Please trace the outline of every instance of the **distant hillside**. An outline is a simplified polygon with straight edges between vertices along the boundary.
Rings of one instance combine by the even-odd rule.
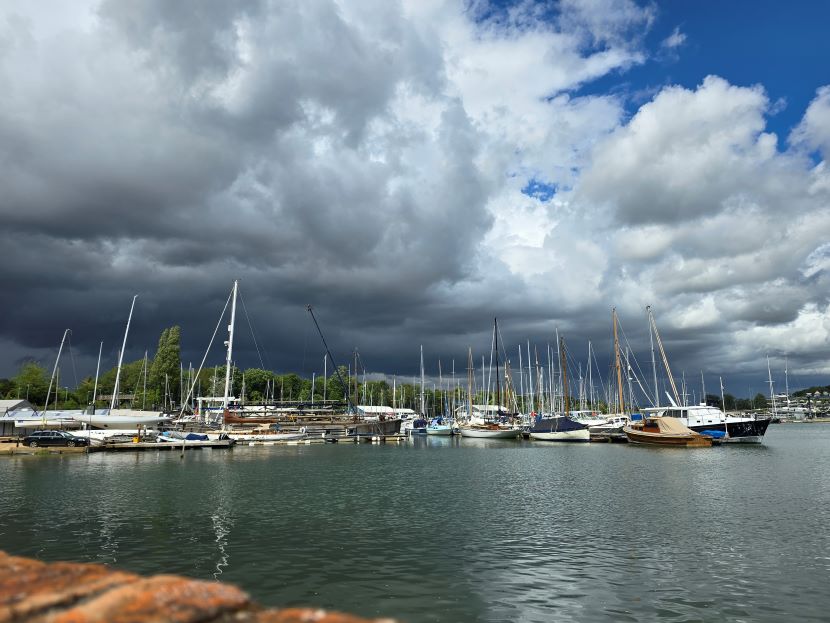
[[[811,394],[817,392],[830,392],[830,385],[825,386],[811,387],[807,389],[800,390],[793,392],[793,396],[802,397],[809,393]]]

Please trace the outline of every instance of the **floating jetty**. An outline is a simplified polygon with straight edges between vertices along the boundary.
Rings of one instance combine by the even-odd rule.
[[[189,440],[184,442],[139,442],[107,443],[94,449],[105,451],[149,451],[153,450],[162,451],[177,451],[199,449],[230,449],[236,442],[232,440],[202,441],[193,440]]]
[[[118,451],[182,451],[183,443],[144,441],[119,442],[113,443],[95,444],[88,446],[65,447],[61,446],[45,447],[41,446],[33,447],[22,445],[15,440],[11,441],[0,442],[0,455],[35,455],[58,454],[83,454],[95,452]],[[219,449],[224,450],[232,448],[235,443],[233,440],[220,440],[216,441],[186,441],[183,448],[187,451],[195,449]]]
[[[590,433],[590,442],[607,443],[628,443],[628,439],[625,433],[616,431],[612,432]]]

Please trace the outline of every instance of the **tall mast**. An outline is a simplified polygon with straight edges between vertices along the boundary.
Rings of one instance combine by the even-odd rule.
[[[497,400],[496,406],[497,408],[497,417],[500,417],[501,398],[499,362],[498,339],[497,318],[494,318],[494,339],[495,343],[496,365],[496,378]]]
[[[722,377],[719,377],[721,397],[721,401],[722,409],[724,416],[724,423],[725,437],[727,438],[729,437],[728,424],[727,419],[725,402],[724,395],[724,389],[722,379]]]
[[[785,354],[785,389],[787,405],[789,408],[790,400],[788,382],[788,359]]]
[[[562,375],[563,414],[566,417],[570,415],[570,399],[567,375],[567,365],[565,351],[564,335],[560,339],[560,371]]]
[[[589,339],[588,346],[588,379],[589,407],[592,412],[594,411],[594,398],[593,394],[592,373],[592,361],[591,357],[592,351],[592,345]]]
[[[776,402],[774,393],[773,388],[773,383],[771,375],[771,370],[769,358],[767,355],[768,370],[768,374],[770,391],[770,395],[772,404],[773,412],[773,417],[777,417],[777,413]]]
[[[468,373],[468,406],[467,404],[468,418],[472,418],[472,397],[473,375],[474,372],[473,367],[473,361],[471,347],[468,347],[468,363],[467,367]]]
[[[524,376],[522,359],[522,355],[521,344],[518,347],[519,362],[520,378],[520,391],[522,398],[522,412],[527,413],[526,404],[526,398],[524,392],[524,381],[523,383]]]
[[[555,398],[553,378],[554,362],[551,357],[551,348],[548,342],[546,345],[548,369],[547,384],[548,392],[547,390],[548,411],[552,414],[556,412],[555,403]],[[543,367],[540,371],[540,383],[545,384],[545,377],[544,370]],[[545,411],[544,406],[541,411]]]
[[[553,386],[553,378],[557,377],[553,375],[550,382],[551,388],[551,393],[552,393],[550,402],[551,404],[551,410],[554,414],[556,410],[554,403],[555,399],[555,392]],[[560,369],[558,373],[558,389],[562,392],[562,371],[560,365]],[[557,348],[559,348],[560,340],[559,338],[558,327],[556,329],[556,338]],[[551,364],[549,372],[549,377],[553,372],[553,367]],[[548,343],[549,356],[550,358],[550,347]],[[562,404],[562,407],[564,411],[564,404]],[[558,357],[555,359],[559,359]]]
[[[354,379],[353,388],[354,394],[355,416],[357,418],[357,406],[360,402],[359,389],[359,383],[358,354],[356,346],[353,352],[353,356],[354,368],[353,367]]]
[[[619,344],[617,328],[617,319],[616,308],[612,308],[613,329],[615,360],[615,364],[617,380],[619,407],[619,413],[624,413],[624,406],[623,391]]]
[[[453,418],[455,414],[455,408],[457,396],[457,381],[455,375],[455,370],[454,357],[452,360],[452,380],[453,390],[451,403],[450,410],[452,414]]]
[[[238,280],[234,281],[233,291],[230,323],[228,327],[228,331],[229,337],[226,343],[227,347],[226,366],[226,373],[223,404],[225,413],[229,407],[229,396],[231,380],[232,354],[235,320],[236,303],[238,287]]]
[[[52,386],[56,376],[58,369],[59,362],[63,347],[66,337],[71,330],[70,329],[66,329],[63,335],[54,367],[48,388],[46,398],[44,404],[44,413],[48,408],[48,404]],[[56,386],[56,398],[58,393],[58,389]]]
[[[653,372],[654,394],[654,406],[659,408],[659,397],[657,380],[656,363],[654,344],[653,333],[651,323],[651,308],[650,304],[647,308],[649,323],[649,330],[652,364]]]
[[[121,349],[119,353],[119,357],[116,376],[110,410],[115,410],[119,388],[120,376],[126,343],[132,316],[136,299],[138,295],[134,295],[132,301]]]
[[[661,338],[657,329],[656,323],[652,314],[650,317],[655,338],[656,337],[658,345],[673,393],[675,401],[680,405],[680,398],[670,369]]]
[[[97,388],[100,368],[100,364],[102,351],[103,341],[99,345],[99,352],[97,364],[96,369],[96,373],[93,392],[92,401],[92,412],[94,415],[95,409],[95,404],[97,393]]]
[[[442,367],[440,358],[438,362],[439,374],[439,386],[438,384],[439,391],[443,393],[443,398],[442,403],[446,403],[446,394],[444,393],[443,386]],[[437,408],[438,410],[437,400],[434,400],[435,403],[433,409],[433,416],[438,416]],[[443,406],[444,412],[446,415],[446,406]]]
[[[701,379],[702,393],[702,397],[701,404],[706,404],[706,400],[705,383],[703,371],[701,369]]]
[[[533,376],[531,366],[531,359],[530,354],[529,339],[527,342],[527,350],[528,372],[528,379],[530,399],[530,411],[535,411],[535,399],[533,385]]]
[[[421,344],[420,349],[420,406],[421,416],[424,417],[425,416],[424,391],[424,370],[423,351],[423,347]]]
[[[349,397],[349,391],[346,384],[343,380],[338,367],[331,354],[321,330],[312,309],[311,305],[307,305],[306,308],[310,315],[320,336],[327,354],[332,361],[333,367],[344,392],[344,398],[349,402],[349,406],[352,407],[351,401]],[[282,399],[282,390],[281,392],[281,401]]]
[[[145,353],[143,369],[143,391],[142,406],[142,410],[145,410],[146,406],[146,391],[147,373],[148,353],[145,349]]]

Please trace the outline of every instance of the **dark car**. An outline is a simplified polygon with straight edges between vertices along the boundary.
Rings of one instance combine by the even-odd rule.
[[[24,438],[23,445],[32,447],[63,446],[73,447],[78,446],[89,446],[89,439],[82,437],[77,437],[65,431],[49,430],[36,432]]]

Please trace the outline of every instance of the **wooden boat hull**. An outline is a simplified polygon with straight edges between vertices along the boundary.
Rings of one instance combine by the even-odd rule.
[[[625,426],[623,431],[630,442],[635,443],[675,447],[708,447],[712,445],[712,438],[695,433],[687,434],[655,433],[639,430],[629,426]]]
[[[230,413],[224,416],[223,420],[225,424],[270,424],[277,423],[280,419],[277,417],[255,417],[241,416]]]

